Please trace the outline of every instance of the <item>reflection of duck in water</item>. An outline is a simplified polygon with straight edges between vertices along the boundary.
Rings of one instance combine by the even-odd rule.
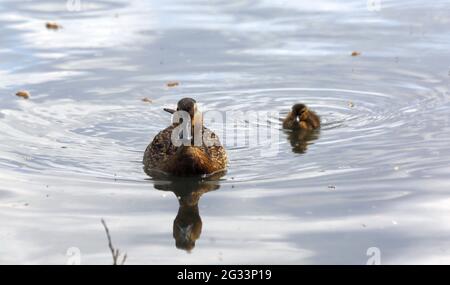
[[[288,139],[292,147],[292,151],[295,153],[301,153],[301,154],[306,152],[309,144],[313,141],[319,138],[319,134],[320,134],[319,130],[307,130],[299,129],[297,130],[290,130],[286,131],[287,135],[288,135]]]
[[[190,132],[193,136],[185,135],[183,130],[181,130],[183,122],[182,119],[176,122],[156,135],[152,142],[146,149],[143,160],[146,172],[153,170],[160,171],[174,175],[181,176],[210,174],[225,169],[227,164],[227,156],[224,148],[215,134],[204,126],[201,113],[198,111],[196,101],[191,98],[185,98],[178,101],[177,110],[164,109],[172,114],[178,111],[184,111],[190,118],[190,126],[185,127],[186,133]],[[177,136],[185,141],[179,146],[175,145],[171,135],[173,131],[179,132]]]
[[[291,112],[289,112],[287,116],[283,121],[283,128],[288,129],[297,130],[295,129],[312,130],[320,128],[320,117],[314,112],[308,108],[303,104],[295,104],[292,108]]]
[[[202,229],[202,222],[199,211],[198,203],[200,198],[204,193],[215,190],[219,188],[218,180],[223,174],[218,174],[204,179],[197,177],[181,177],[177,178],[173,177],[170,181],[163,181],[155,182],[155,189],[174,192],[178,199],[179,203],[179,207],[178,212],[173,224],[173,236],[176,242],[176,247],[190,252],[195,246],[196,241],[200,236]]]
[[[296,153],[302,153],[306,152],[308,145],[311,141],[316,140],[319,136],[320,121],[320,117],[314,112],[308,108],[303,104],[295,104],[290,111],[287,116],[283,121],[283,128],[288,130],[288,139],[292,147],[292,151]]]

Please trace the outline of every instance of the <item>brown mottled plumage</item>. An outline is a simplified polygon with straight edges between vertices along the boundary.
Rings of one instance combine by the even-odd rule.
[[[191,145],[187,146],[175,146],[171,140],[172,133],[179,123],[175,123],[156,135],[152,142],[147,148],[144,154],[143,162],[147,173],[154,171],[161,171],[168,174],[179,176],[201,175],[214,173],[220,171],[225,170],[227,165],[227,155],[217,136],[210,130],[202,125],[202,132],[203,140],[208,139],[200,146]],[[200,121],[201,115],[197,110],[196,101],[190,98],[184,98],[178,102],[177,111],[186,111],[191,115],[192,128],[194,128],[194,123]],[[174,110],[166,109],[173,114]]]
[[[283,129],[290,129],[294,130],[299,129],[308,130],[312,130],[316,129],[320,127],[320,117],[314,112],[308,108],[303,104],[295,104],[292,108],[291,112],[287,116],[283,121]]]

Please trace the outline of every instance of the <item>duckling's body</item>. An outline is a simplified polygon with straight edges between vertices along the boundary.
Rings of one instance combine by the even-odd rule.
[[[143,161],[147,174],[155,170],[164,172],[168,174],[179,176],[185,176],[211,174],[216,172],[225,170],[227,165],[227,155],[217,136],[210,130],[203,126],[201,134],[204,140],[207,139],[207,142],[203,141],[202,146],[188,145],[175,146],[172,141],[172,133],[180,123],[175,123],[156,135],[152,142],[147,148],[144,154]],[[195,122],[197,114],[195,100],[188,98],[179,101],[177,110],[187,111],[191,115],[192,121]],[[186,100],[192,100],[187,103]]]
[[[287,116],[283,121],[283,129],[300,130],[298,129],[305,130],[312,130],[320,128],[320,117],[314,112],[308,108],[303,104],[295,104],[292,109]]]

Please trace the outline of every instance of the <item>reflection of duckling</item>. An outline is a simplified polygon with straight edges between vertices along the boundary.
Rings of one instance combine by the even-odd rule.
[[[310,130],[299,129],[295,130],[290,130],[286,131],[288,134],[288,139],[292,147],[292,151],[295,153],[304,153],[307,151],[308,145],[319,137],[319,130]]]
[[[147,148],[144,155],[143,162],[147,173],[152,170],[158,170],[172,175],[181,176],[210,174],[225,169],[227,164],[227,155],[217,136],[210,130],[203,126],[202,115],[197,109],[197,105],[195,100],[191,98],[185,98],[178,101],[177,111],[184,111],[190,114],[191,124],[192,142],[196,141],[194,137],[196,135],[202,136],[202,142],[201,146],[193,145],[187,145],[175,146],[171,140],[172,132],[182,123],[174,123],[170,126],[156,135],[152,142]],[[195,124],[201,124],[201,130],[200,134],[195,134]],[[172,114],[176,110],[164,109]],[[206,145],[204,141],[205,137],[209,141]]]
[[[176,217],[173,223],[173,236],[176,242],[176,247],[190,252],[195,246],[196,241],[200,237],[202,229],[202,222],[199,211],[198,203],[200,198],[204,193],[215,190],[219,188],[218,179],[224,174],[217,174],[207,178],[207,180],[195,177],[190,177],[180,178],[172,177],[170,181],[155,181],[155,188],[159,190],[168,191],[172,191],[177,197],[179,201],[179,209]]]
[[[308,108],[303,104],[294,104],[291,111],[283,121],[283,129],[290,129],[294,130],[296,129],[311,130],[316,129],[320,127],[320,117],[314,112]]]

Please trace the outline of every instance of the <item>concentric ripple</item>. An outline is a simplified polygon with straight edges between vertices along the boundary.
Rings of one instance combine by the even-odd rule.
[[[81,11],[69,11],[64,0],[24,1],[2,0],[0,4],[0,147],[0,263],[66,263],[68,246],[82,249],[83,263],[110,263],[110,257],[100,219],[107,220],[116,246],[128,253],[130,263],[238,263],[365,263],[367,248],[375,246],[382,250],[382,263],[450,263],[449,253],[450,122],[448,8],[446,1],[383,1],[377,12],[360,0],[244,1],[129,1],[121,0],[83,1]],[[195,97],[205,114],[214,112],[228,119],[231,111],[247,115],[231,117],[237,122],[205,121],[207,126],[218,134],[228,151],[230,162],[228,172],[217,181],[172,181],[147,177],[142,168],[142,156],[147,145],[158,132],[170,124],[171,117],[162,108],[173,107],[183,97]],[[176,248],[173,229],[183,202],[192,208],[196,222],[203,221],[202,233],[190,255]],[[297,102],[305,103],[322,117],[322,129],[311,134],[282,130],[280,121]],[[245,142],[260,131],[272,128],[275,140]],[[64,28],[56,31],[45,29],[46,21],[55,21]],[[16,97],[15,93],[23,88],[32,94],[28,100]],[[235,131],[236,144],[230,141],[228,132]],[[178,81],[178,86],[168,87],[167,82]],[[254,115],[269,114],[256,120]]]
[[[447,117],[437,117],[432,122],[422,119],[441,105],[445,97],[432,93],[415,98],[414,103],[400,99],[399,95],[364,91],[316,88],[280,88],[271,89],[237,90],[232,92],[220,91],[182,95],[197,98],[206,114],[211,111],[218,111],[225,116],[230,111],[247,113],[267,112],[270,116],[267,121],[248,121],[246,117],[238,118],[238,127],[235,135],[239,143],[227,141],[225,135],[235,125],[214,123],[208,126],[221,136],[228,150],[230,159],[229,171],[225,179],[233,183],[257,183],[293,180],[299,181],[313,177],[322,177],[338,173],[343,180],[342,173],[367,169],[390,168],[415,162],[408,152],[399,153],[399,149],[427,147],[420,132],[426,131],[427,137],[439,136],[431,132],[440,130],[436,126],[444,125]],[[122,102],[118,104],[105,104],[98,102],[83,104],[70,100],[48,101],[44,103],[20,102],[15,109],[3,110],[0,122],[3,137],[8,137],[8,143],[3,145],[1,162],[4,166],[13,167],[20,171],[37,171],[47,173],[68,172],[106,178],[111,177],[138,181],[147,177],[141,172],[140,163],[144,149],[156,133],[170,123],[170,116],[162,110],[163,106],[169,106],[178,100],[175,95],[150,104]],[[303,102],[322,116],[322,129],[309,138],[293,138],[291,132],[282,130],[280,122],[295,102]],[[263,132],[270,124],[276,131],[276,138],[272,146],[262,142],[250,144],[245,140],[256,128]],[[231,98],[241,98],[234,104],[229,104]]]

